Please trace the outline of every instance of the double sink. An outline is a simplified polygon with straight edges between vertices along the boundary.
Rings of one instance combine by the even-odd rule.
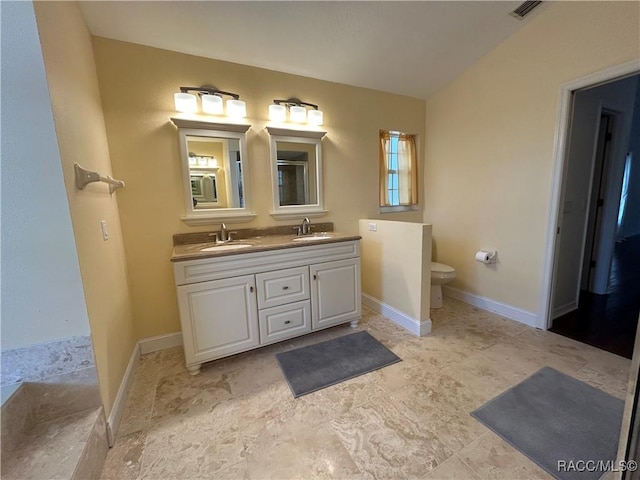
[[[227,242],[205,247],[200,250],[202,252],[218,252],[230,250],[237,250],[254,246],[256,245],[249,240],[234,240]],[[312,242],[331,238],[335,236],[335,233],[324,232],[298,236],[292,239],[292,242]]]

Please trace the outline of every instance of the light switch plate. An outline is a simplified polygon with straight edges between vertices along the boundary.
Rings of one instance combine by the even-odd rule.
[[[377,224],[375,223],[368,223],[368,230],[374,232],[378,231],[377,230]]]
[[[108,235],[107,224],[105,220],[100,221],[102,233],[103,239],[105,241],[109,240],[108,239]]]

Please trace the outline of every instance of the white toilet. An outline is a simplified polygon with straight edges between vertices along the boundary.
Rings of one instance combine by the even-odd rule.
[[[443,304],[442,285],[450,282],[456,278],[456,272],[454,268],[448,265],[436,262],[431,262],[431,293],[430,308],[442,308]]]

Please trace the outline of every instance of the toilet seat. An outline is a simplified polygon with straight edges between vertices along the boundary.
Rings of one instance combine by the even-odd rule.
[[[454,268],[448,265],[436,262],[431,262],[431,277],[438,279],[451,279],[455,278],[456,273]]]

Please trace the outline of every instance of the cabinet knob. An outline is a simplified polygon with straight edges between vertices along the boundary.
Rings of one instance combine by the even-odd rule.
[[[252,286],[250,286],[250,292],[253,292],[254,291],[254,287]]]
[[[289,288],[289,286],[283,286],[282,289],[284,290],[288,290]]]
[[[317,280],[317,275],[314,274],[313,276],[313,280]]]
[[[292,321],[288,320],[284,322],[285,325],[288,324],[292,323],[290,322]]]

